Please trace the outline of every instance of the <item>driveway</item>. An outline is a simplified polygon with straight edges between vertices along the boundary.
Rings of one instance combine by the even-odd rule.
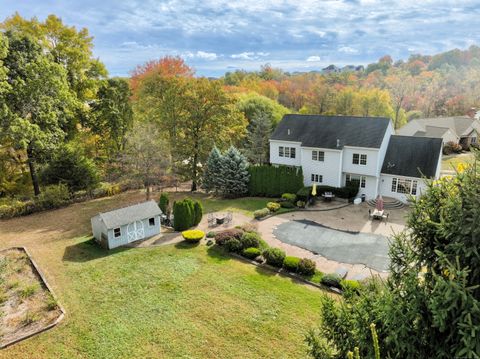
[[[379,272],[387,272],[389,264],[388,252],[389,246],[387,237],[377,234],[357,232],[351,232],[327,228],[315,222],[306,219],[300,220],[301,219],[284,222],[278,225],[273,231],[274,236],[282,242],[305,249],[333,261],[351,264],[362,264]]]

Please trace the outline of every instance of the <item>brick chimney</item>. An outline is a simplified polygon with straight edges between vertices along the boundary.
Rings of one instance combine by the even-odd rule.
[[[469,118],[474,118],[476,114],[477,111],[476,108],[473,107],[471,108],[467,111],[467,116],[471,117]]]

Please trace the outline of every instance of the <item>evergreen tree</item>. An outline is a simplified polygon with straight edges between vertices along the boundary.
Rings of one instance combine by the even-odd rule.
[[[213,192],[218,193],[220,186],[221,169],[222,155],[216,146],[211,150],[211,151],[206,163],[205,171],[204,172],[202,188],[207,192]]]
[[[269,140],[272,130],[272,124],[270,119],[266,114],[261,114],[256,116],[251,120],[249,134],[247,140],[245,153],[251,163],[263,165],[269,162]]]
[[[221,162],[221,176],[220,181],[222,194],[226,197],[239,197],[247,194],[250,175],[248,171],[248,163],[246,159],[235,147],[231,146],[224,155]]]

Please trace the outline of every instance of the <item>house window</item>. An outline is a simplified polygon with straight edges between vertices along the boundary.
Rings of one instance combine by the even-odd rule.
[[[149,218],[149,226],[154,226],[155,224],[155,218]]]
[[[290,147],[290,156],[291,158],[295,158],[296,156],[296,149],[292,147],[291,149]]]
[[[317,183],[322,183],[323,181],[323,176],[321,175],[315,174],[311,174],[311,181]]]
[[[367,156],[366,154],[362,154],[354,153],[352,159],[352,163],[355,164],[366,165],[367,163]]]
[[[280,146],[279,149],[279,157],[294,158],[296,157],[296,149],[293,147],[286,147]]]
[[[417,193],[417,189],[418,183],[416,180],[393,178],[392,181],[392,192],[394,192],[404,194],[409,194],[416,195]]]
[[[359,164],[359,154],[355,154],[354,152],[353,157],[352,163],[355,164]]]
[[[471,142],[472,144],[477,143],[477,138],[476,137],[472,137],[471,140]]]
[[[121,228],[115,228],[114,231],[114,237],[116,238],[121,237]]]
[[[346,174],[346,184],[347,186],[348,182],[356,182],[358,183],[360,188],[365,188],[366,186],[366,176],[362,176],[349,174]]]
[[[279,157],[284,157],[284,148],[285,147],[281,146],[279,148]]]
[[[366,165],[367,163],[367,155],[365,154],[361,154],[360,157],[360,164],[362,165]]]
[[[322,151],[314,151],[316,150],[312,151],[312,160],[316,161],[320,161],[323,162],[324,160],[324,152]]]
[[[285,153],[285,157],[288,157],[286,158],[290,157],[290,147],[285,147],[284,150]]]

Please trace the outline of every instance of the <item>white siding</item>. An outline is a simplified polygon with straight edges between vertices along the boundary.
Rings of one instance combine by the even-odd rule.
[[[325,185],[337,187],[341,186],[341,179],[338,173],[341,173],[342,151],[336,150],[338,151],[326,149],[302,148],[302,168],[304,176],[304,184],[308,186],[312,185],[311,174],[323,175],[323,181],[320,185]],[[324,161],[312,160],[312,151],[315,150],[324,152]]]
[[[275,164],[293,166],[301,166],[302,162],[301,155],[301,143],[297,142],[280,141],[270,140],[270,163]],[[279,156],[279,146],[287,147],[291,147],[295,148],[296,156],[295,158],[288,158]]]
[[[394,175],[381,174],[380,183],[380,193],[382,196],[395,198],[405,203],[407,202],[411,195],[394,192],[392,192],[392,178],[408,179],[417,181],[417,191],[416,198],[420,197],[426,190],[426,184],[423,179],[419,178]]]
[[[379,153],[379,149],[369,149],[365,148],[349,147],[345,146],[343,152],[343,161],[342,172],[347,173],[358,174],[370,176],[379,176],[379,171],[377,169]],[[367,165],[353,164],[353,154],[367,154]]]
[[[114,228],[108,230],[108,244],[109,250],[129,243],[128,240],[127,229],[128,225],[124,225],[120,227],[121,229],[121,236],[116,238],[114,236]],[[145,236],[144,238],[148,238],[156,235],[161,232],[160,220],[160,216],[156,215],[155,218],[155,226],[149,226],[149,218],[142,220]]]
[[[449,129],[447,132],[446,131],[442,137],[443,144],[445,144],[448,142],[453,142],[457,143],[459,142],[459,138]]]
[[[395,134],[394,128],[393,127],[392,122],[389,122],[389,125],[386,130],[385,133],[382,143],[378,151],[377,158],[377,165],[376,176],[379,177],[383,164],[388,147],[391,136]]]

